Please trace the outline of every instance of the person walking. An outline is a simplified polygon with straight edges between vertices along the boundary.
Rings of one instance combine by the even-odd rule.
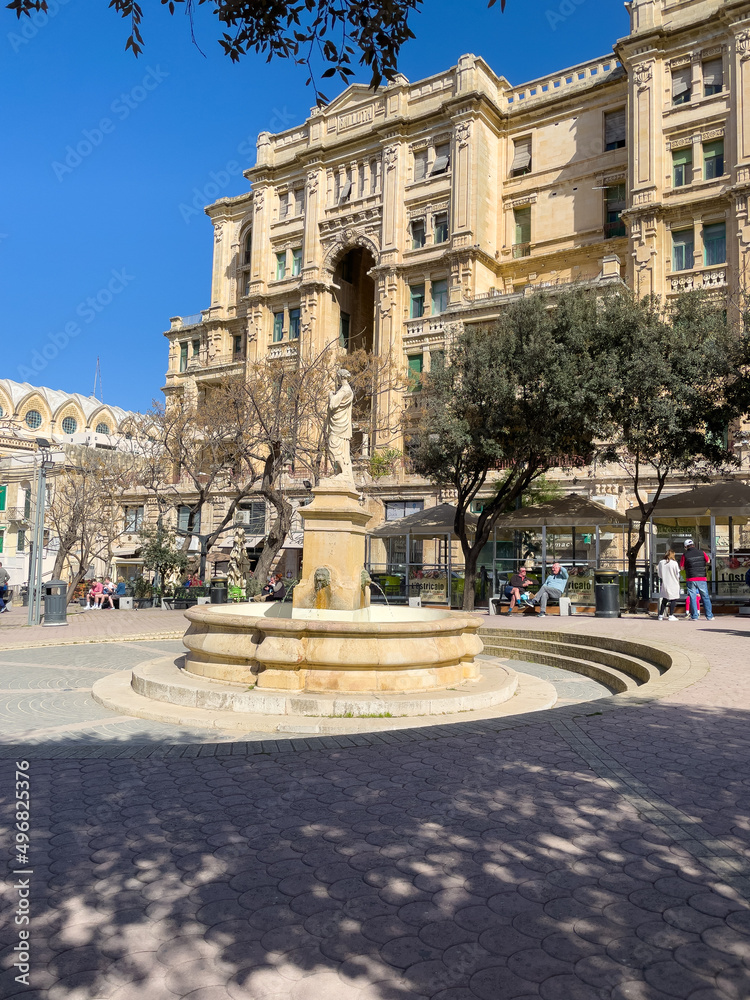
[[[674,550],[670,549],[659,563],[657,569],[660,585],[659,595],[660,603],[658,621],[664,620],[665,612],[669,607],[668,621],[678,621],[675,612],[675,608],[680,596],[680,571]]]
[[[710,557],[705,551],[695,546],[693,539],[686,539],[684,544],[685,550],[680,562],[680,568],[685,570],[688,596],[690,603],[690,620],[699,620],[700,612],[698,605],[698,594],[701,599],[707,620],[711,621],[714,617],[707,582],[706,568],[710,561]]]
[[[563,594],[568,580],[568,571],[556,560],[552,566],[552,571],[547,577],[544,584],[534,596],[533,601],[534,606],[539,605],[540,609],[538,617],[542,617],[546,616],[546,608],[549,600],[559,601]]]
[[[8,612],[10,609],[7,607],[6,600],[8,589],[9,575],[0,561],[0,613]]]

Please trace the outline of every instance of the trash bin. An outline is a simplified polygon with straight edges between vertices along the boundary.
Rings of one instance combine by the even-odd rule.
[[[596,569],[594,573],[595,579],[595,617],[618,618],[620,614],[619,585],[619,573],[615,571]]]
[[[59,580],[54,580],[43,584],[44,610],[43,626],[67,626],[67,583]]]
[[[28,587],[24,585],[21,589],[20,594],[22,601],[22,607],[28,607],[29,601],[29,591]]]
[[[212,580],[210,590],[210,598],[211,604],[223,604],[227,603],[228,597],[228,580],[226,576],[215,576]]]

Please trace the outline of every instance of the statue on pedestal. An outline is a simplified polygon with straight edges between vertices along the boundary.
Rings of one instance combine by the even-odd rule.
[[[337,372],[337,380],[341,380],[338,389],[329,395],[327,426],[327,434],[328,454],[334,477],[344,480],[354,488],[354,479],[350,446],[352,435],[352,410],[354,394],[348,380],[351,374],[343,368]]]

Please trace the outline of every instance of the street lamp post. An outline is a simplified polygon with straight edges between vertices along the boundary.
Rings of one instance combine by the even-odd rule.
[[[37,495],[33,539],[33,552],[30,562],[28,620],[28,625],[39,625],[41,617],[42,580],[43,574],[43,552],[45,511],[46,503],[46,474],[53,466],[51,459],[50,442],[43,438],[36,438],[41,454],[41,458],[37,474]]]

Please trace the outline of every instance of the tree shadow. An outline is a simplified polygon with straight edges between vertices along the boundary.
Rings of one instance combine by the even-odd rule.
[[[750,995],[750,911],[746,902],[710,868],[714,841],[704,840],[705,858],[664,803],[683,812],[688,827],[721,839],[719,853],[735,873],[748,865],[747,713],[660,704],[588,716],[584,706],[511,725],[472,723],[473,735],[451,733],[449,726],[410,732],[397,742],[341,749],[310,738],[310,750],[249,755],[217,747],[217,756],[145,756],[32,759],[32,988],[16,983],[10,970],[17,929],[8,915],[2,928],[3,996],[50,1000],[129,1000],[189,997],[193,1000],[496,1000],[542,997],[546,1000],[657,1000],[662,997],[741,998]],[[10,788],[13,762],[4,762],[4,843],[12,843]],[[591,745],[601,764],[594,771],[579,752]],[[613,779],[606,769],[611,758],[626,770]]]

